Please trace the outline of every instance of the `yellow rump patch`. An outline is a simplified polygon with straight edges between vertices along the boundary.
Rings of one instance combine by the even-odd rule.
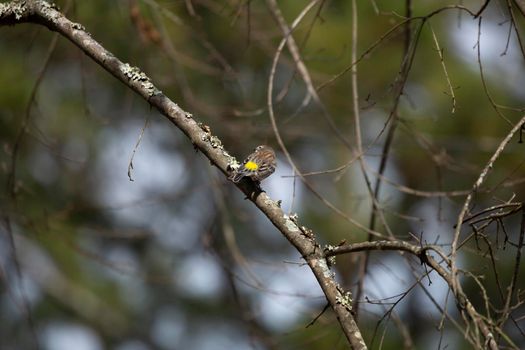
[[[256,163],[252,161],[248,161],[244,166],[244,168],[250,171],[254,171],[258,169],[259,167]]]

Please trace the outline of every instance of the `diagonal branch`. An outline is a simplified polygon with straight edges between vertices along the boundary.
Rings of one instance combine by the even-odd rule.
[[[230,166],[236,161],[224,148],[219,138],[212,134],[209,127],[199,122],[189,113],[185,111],[156,88],[147,75],[139,69],[121,61],[101,45],[79,24],[70,21],[51,4],[43,0],[18,0],[0,4],[0,26],[17,24],[26,22],[41,24],[65,37],[103,68],[148,102],[186,135],[194,146],[224,174],[228,174]],[[272,200],[265,192],[252,195],[256,190],[254,184],[244,181],[237,185],[297,250],[308,264],[336,315],[342,329],[352,349],[367,349],[363,339],[351,312],[351,303],[347,294],[342,291],[329,268],[322,249],[307,229],[299,225],[296,218],[285,215],[277,202]]]

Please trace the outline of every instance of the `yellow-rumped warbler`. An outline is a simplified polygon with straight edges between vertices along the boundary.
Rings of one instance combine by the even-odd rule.
[[[254,152],[249,155],[230,177],[231,180],[236,183],[240,181],[244,177],[249,177],[254,181],[259,182],[271,175],[276,170],[276,159],[274,151],[271,147],[264,145],[260,145],[255,148]]]

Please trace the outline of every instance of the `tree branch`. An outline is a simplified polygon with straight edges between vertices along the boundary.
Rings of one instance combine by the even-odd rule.
[[[222,173],[228,174],[230,168],[236,161],[224,148],[219,138],[212,134],[209,127],[199,122],[189,113],[180,108],[177,104],[164,95],[151,81],[147,75],[139,69],[121,61],[91,37],[82,25],[70,21],[51,4],[43,0],[17,0],[0,4],[0,26],[17,24],[26,22],[40,24],[66,37],[99,65],[147,101],[186,135],[196,149],[200,150]],[[242,181],[237,185],[298,251],[307,262],[336,315],[342,329],[353,350],[367,348],[351,312],[350,295],[340,288],[328,266],[322,250],[309,231],[299,225],[296,218],[285,215],[277,202],[272,200],[265,192],[257,192],[254,184],[248,181]]]

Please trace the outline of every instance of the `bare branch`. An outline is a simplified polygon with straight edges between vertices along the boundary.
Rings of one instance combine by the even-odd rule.
[[[183,110],[156,88],[147,75],[138,68],[122,62],[96,41],[80,24],[71,22],[55,8],[44,0],[16,1],[0,5],[0,26],[26,22],[41,24],[61,34],[82,50],[98,64],[149,103],[185,134],[194,146],[199,150],[222,172],[227,175],[231,164],[235,161],[224,148],[219,138],[211,133],[211,128],[198,122],[191,114]],[[274,201],[264,192],[259,192],[253,183],[241,182],[238,186],[248,197],[299,252],[311,269],[336,315],[345,335],[353,349],[367,349],[363,339],[351,312],[350,296],[340,288],[328,266],[322,250],[312,237],[304,233],[305,228],[299,225],[296,217],[290,217],[284,214],[278,203]]]

